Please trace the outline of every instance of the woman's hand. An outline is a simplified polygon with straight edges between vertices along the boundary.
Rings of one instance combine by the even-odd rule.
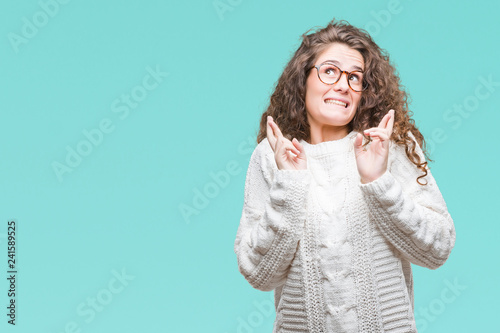
[[[271,116],[267,116],[267,138],[271,147],[274,152],[276,163],[279,170],[303,170],[307,169],[307,162],[305,152],[303,147],[296,138],[291,141],[284,137],[278,126],[274,122]]]
[[[361,178],[361,183],[365,184],[375,180],[384,174],[387,169],[389,150],[389,141],[392,133],[394,121],[394,110],[391,109],[382,119],[378,126],[364,131],[364,133],[372,138],[372,141],[368,150],[362,149],[362,134],[358,133],[354,143],[354,147],[358,171]]]

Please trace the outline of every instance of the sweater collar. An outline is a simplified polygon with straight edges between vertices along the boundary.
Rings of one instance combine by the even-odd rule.
[[[354,140],[358,132],[353,130],[349,133],[343,138],[337,140],[327,141],[316,144],[311,144],[303,140],[298,141],[303,145],[306,152],[306,156],[319,156],[327,154],[343,152],[353,149]]]

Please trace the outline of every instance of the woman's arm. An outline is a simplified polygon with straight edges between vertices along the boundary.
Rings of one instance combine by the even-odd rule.
[[[234,246],[240,272],[254,288],[265,291],[270,291],[284,283],[291,263],[297,250],[298,242],[302,234],[306,211],[306,199],[309,189],[311,178],[308,170],[278,170],[273,152],[265,138],[254,151],[251,157],[246,177],[243,210]]]
[[[360,185],[370,210],[370,216],[385,237],[406,259],[415,264],[433,269],[437,268],[444,264],[454,246],[456,237],[453,220],[448,212],[446,204],[429,169],[426,177],[420,179],[424,184],[427,180],[427,185],[422,186],[417,183],[416,178],[423,173],[410,161],[406,155],[404,146],[391,143],[389,168],[381,177],[369,183]],[[414,136],[410,134],[411,138],[416,142],[415,150],[423,161],[424,155]]]

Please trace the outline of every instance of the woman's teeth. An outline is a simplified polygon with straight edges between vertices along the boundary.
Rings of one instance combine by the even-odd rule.
[[[325,103],[330,104],[334,104],[339,105],[345,107],[347,107],[347,104],[343,102],[336,100],[329,99],[325,101]]]

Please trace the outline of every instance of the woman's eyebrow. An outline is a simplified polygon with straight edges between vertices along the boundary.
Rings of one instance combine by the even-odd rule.
[[[340,67],[340,63],[336,60],[326,60],[322,63],[332,63]],[[360,67],[355,65],[353,66],[352,66],[350,70],[352,71],[355,70],[359,71],[363,71],[364,70]]]

